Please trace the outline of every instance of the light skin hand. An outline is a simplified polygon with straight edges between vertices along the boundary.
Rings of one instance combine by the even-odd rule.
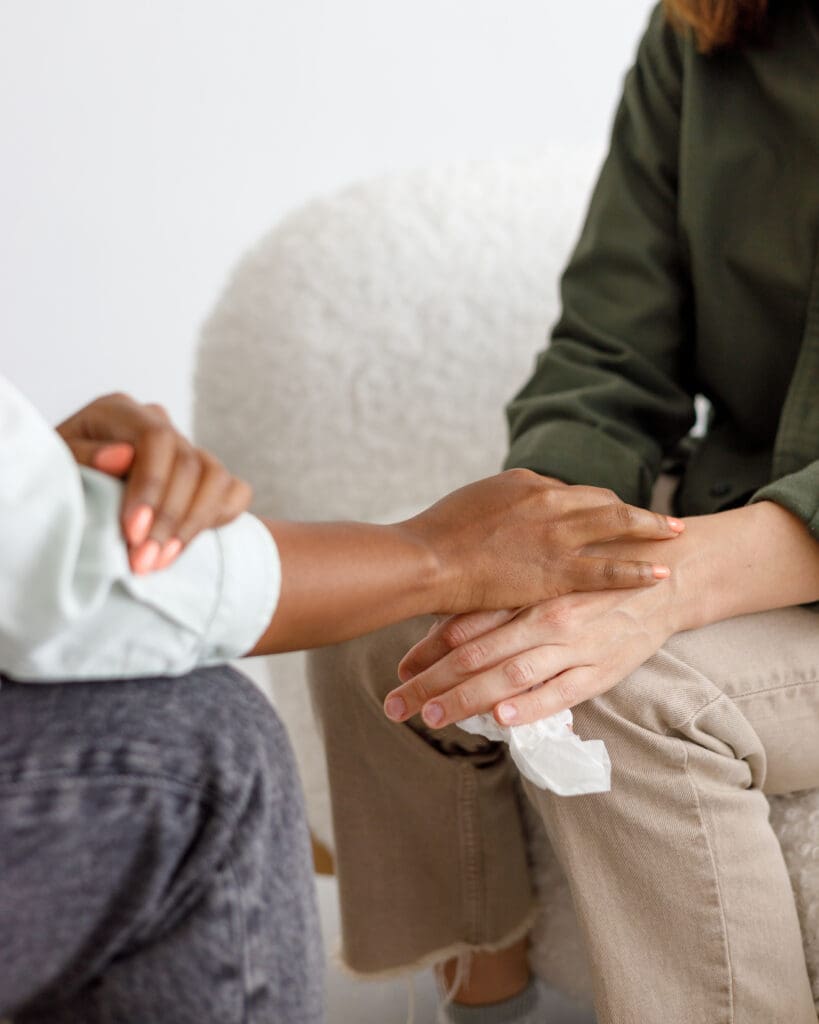
[[[773,502],[763,502],[738,510],[686,520],[687,531],[677,543],[664,551],[674,573],[669,581],[650,591],[568,595],[517,611],[485,615],[459,616],[439,624],[403,658],[398,675],[404,683],[385,698],[385,712],[394,720],[403,721],[420,711],[428,725],[438,728],[474,714],[492,712],[501,724],[521,724],[542,718],[605,692],[645,661],[674,633],[738,615],[819,600],[819,544],[799,519]],[[625,555],[632,547],[625,542],[616,546]]]
[[[402,660],[398,677],[406,681],[385,700],[385,711],[394,721],[403,721],[420,711],[425,723],[435,729],[477,714],[493,712],[501,725],[521,724],[541,719],[605,691],[634,670],[660,648],[671,634],[665,609],[672,588],[668,582],[648,594],[644,592],[574,593],[504,614],[506,619],[483,633],[489,619],[470,615],[441,623]]]
[[[128,546],[132,571],[142,574],[169,566],[200,531],[228,523],[248,508],[253,492],[245,482],[233,476],[207,451],[194,447],[173,425],[164,409],[156,404],[142,404],[123,394],[116,393],[98,398],[56,427],[79,463],[125,480],[121,516],[123,535]]]

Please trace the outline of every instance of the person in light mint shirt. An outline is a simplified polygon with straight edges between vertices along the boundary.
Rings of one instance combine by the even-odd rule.
[[[404,523],[387,526],[270,522],[249,514],[250,488],[175,431],[163,410],[117,394],[98,399],[53,430],[9,382],[0,377],[0,935],[0,1016],[13,1015],[15,1024],[209,1024],[314,1024],[322,1019],[321,946],[313,897],[310,848],[293,760],[283,728],[266,699],[239,673],[223,664],[229,659],[336,642],[421,613],[497,609],[575,590],[664,585],[668,567],[638,559],[642,542],[674,539],[682,527],[672,519],[625,505],[604,489],[566,486],[519,469],[465,487]],[[623,558],[623,539],[638,547]]]
[[[251,648],[271,618],[279,595],[280,569],[277,548],[268,530],[254,517],[243,513],[227,525],[200,533],[177,559],[173,570],[138,575],[132,571],[118,519],[123,487],[118,479],[92,468],[78,467],[58,434],[44,422],[25,398],[0,377],[0,505],[4,535],[3,570],[0,576],[0,640],[3,670],[18,679],[99,678],[175,674],[238,657]]]

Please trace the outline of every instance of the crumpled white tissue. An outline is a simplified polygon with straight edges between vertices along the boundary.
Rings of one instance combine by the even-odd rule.
[[[598,740],[581,740],[571,729],[573,719],[572,712],[568,709],[533,723],[508,727],[500,726],[490,714],[476,715],[457,723],[459,727],[470,733],[482,735],[492,741],[504,741],[508,744],[512,759],[524,777],[540,788],[548,789],[562,796],[567,796],[610,791],[611,763],[604,741]]]

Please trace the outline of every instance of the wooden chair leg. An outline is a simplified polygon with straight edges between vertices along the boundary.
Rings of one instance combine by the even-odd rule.
[[[330,876],[334,875],[334,864],[332,854],[316,837],[311,835],[313,857],[315,873],[319,875],[326,875]]]

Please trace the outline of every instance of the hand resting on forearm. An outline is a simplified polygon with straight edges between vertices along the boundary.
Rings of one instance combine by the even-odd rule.
[[[278,548],[282,566],[282,588],[278,608],[268,628],[251,653],[261,654],[333,643],[424,613],[447,613],[506,606],[582,590],[652,587],[668,577],[664,542],[677,536],[682,527],[672,519],[625,505],[610,492],[590,487],[572,487],[524,470],[511,470],[460,489],[408,521],[390,526],[343,523],[306,524],[283,522],[267,522]],[[613,558],[607,542],[626,535],[635,543],[626,559]],[[640,544],[651,548],[651,561],[640,558]]]
[[[819,544],[801,520],[773,502],[762,502],[739,509],[685,520],[686,530],[676,543],[661,549],[673,573],[667,584],[648,591],[567,595],[511,612],[460,616],[442,623],[406,655],[398,669],[403,684],[386,697],[385,710],[395,721],[403,721],[420,711],[428,725],[438,728],[474,714],[493,711],[501,724],[520,724],[548,716],[606,691],[654,654],[672,634],[735,616],[819,600]],[[608,546],[624,556],[635,553],[630,541]],[[652,552],[653,545],[640,545],[640,553]]]

